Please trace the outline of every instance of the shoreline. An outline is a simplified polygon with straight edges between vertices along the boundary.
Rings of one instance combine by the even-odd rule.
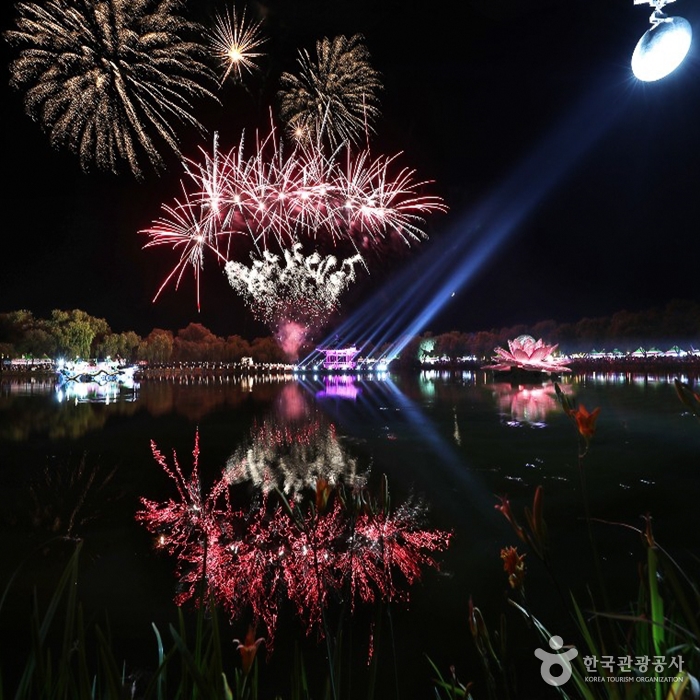
[[[303,375],[322,375],[326,376],[354,374],[377,374],[371,370],[364,369],[342,370],[329,370],[317,369],[306,371],[296,369],[294,365],[278,363],[267,363],[259,365],[242,365],[238,363],[223,363],[203,362],[199,363],[176,363],[140,368],[134,374],[134,379],[140,382],[152,380],[159,381],[168,380],[229,377]],[[700,357],[685,358],[649,357],[645,358],[604,359],[576,359],[568,365],[572,372],[543,375],[544,378],[599,372],[603,373],[666,374],[681,374],[694,378],[700,378]],[[444,362],[429,364],[425,363],[408,368],[400,367],[388,368],[385,373],[404,374],[427,371],[452,371],[484,371],[482,362]],[[23,369],[0,369],[0,378],[31,378],[49,381],[56,376],[56,372],[45,368],[29,366]],[[495,376],[508,374],[490,372]]]

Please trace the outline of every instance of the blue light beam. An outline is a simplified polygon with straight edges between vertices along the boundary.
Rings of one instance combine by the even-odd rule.
[[[545,198],[562,183],[566,175],[615,122],[623,110],[623,105],[616,87],[610,85],[589,95],[575,106],[565,120],[517,166],[511,175],[475,211],[463,215],[441,240],[434,242],[406,268],[392,278],[365,302],[321,344],[350,341],[359,348],[360,354],[369,346],[377,348],[390,343],[390,349],[382,358],[389,361],[399,355],[411,338],[419,334],[447,303],[452,295],[469,284],[476,274]]]

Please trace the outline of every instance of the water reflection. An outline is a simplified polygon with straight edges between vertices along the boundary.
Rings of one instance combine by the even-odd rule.
[[[99,382],[95,381],[85,382],[68,381],[59,383],[55,389],[58,402],[71,402],[76,404],[85,402],[92,403],[103,403],[108,405],[119,400],[128,401],[135,401],[138,397],[138,383],[131,382],[127,384],[120,382]]]
[[[103,429],[110,415],[133,415],[137,409],[137,402],[116,401],[109,405],[106,411],[104,403],[79,402],[58,404],[54,397],[55,386],[50,384],[28,394],[21,391],[3,391],[0,397],[0,439],[12,442],[25,442],[38,435],[43,435],[52,440],[75,440],[88,432]]]
[[[349,601],[351,611],[361,604],[383,601],[407,601],[409,586],[421,579],[424,568],[438,568],[437,554],[447,549],[451,536],[447,531],[422,529],[424,507],[410,502],[391,509],[385,481],[377,496],[357,481],[349,485],[340,476],[334,484],[321,472],[300,473],[303,465],[294,458],[294,487],[298,476],[303,485],[312,487],[313,498],[305,498],[299,490],[289,501],[280,492],[266,489],[266,479],[259,483],[262,495],[237,506],[241,496],[233,490],[238,483],[230,464],[206,493],[201,484],[199,470],[200,442],[197,432],[191,470],[188,476],[174,454],[171,463],[154,443],[153,457],[175,484],[178,498],[159,501],[141,498],[142,508],[135,516],[155,537],[155,546],[175,556],[180,588],[174,599],[179,606],[198,596],[204,583],[208,593],[226,609],[232,619],[252,618],[252,626],[265,626],[268,650],[272,649],[282,605],[290,603],[308,630],[326,634],[324,612],[331,604]],[[308,429],[279,432],[274,420],[251,438],[258,449],[248,451],[241,459],[258,459],[262,451],[264,463],[283,464],[293,445],[309,445],[333,432],[321,429],[321,423],[313,416]],[[287,385],[274,417],[290,417],[301,429],[308,406],[298,385]],[[258,467],[243,472],[256,474]],[[334,451],[342,452],[336,442]]]
[[[505,418],[506,424],[513,427],[525,425],[533,427],[543,427],[546,423],[548,415],[562,411],[555,392],[554,384],[550,382],[543,385],[515,385],[505,382],[495,382],[489,387],[496,400],[499,411]],[[564,384],[559,386],[565,395],[573,396],[573,387],[569,384]]]
[[[337,398],[355,401],[362,390],[356,385],[355,377],[348,375],[328,375],[323,378],[324,384],[324,388],[316,393],[316,398]]]
[[[277,396],[272,409],[261,422],[255,422],[246,443],[236,448],[226,464],[226,477],[231,485],[249,481],[266,492],[276,487],[288,495],[294,495],[313,488],[321,478],[333,486],[342,483],[355,487],[366,484],[366,475],[358,467],[357,459],[350,455],[338,439],[335,427],[315,403],[312,396],[300,384],[291,383],[284,386]]]
[[[640,386],[672,384],[677,379],[686,383],[690,381],[688,373],[682,372],[646,372],[642,373],[636,372],[614,372],[603,371],[599,372],[588,372],[579,376],[585,381],[602,385],[623,385],[632,384]]]
[[[0,398],[6,397],[42,395],[48,395],[54,390],[55,382],[51,379],[39,378],[41,379],[19,377],[0,381]]]
[[[32,436],[44,435],[51,440],[69,439],[75,440],[89,432],[102,430],[113,416],[132,416],[141,411],[153,416],[180,414],[192,422],[198,422],[217,409],[238,407],[250,400],[263,403],[271,402],[279,391],[280,384],[289,381],[288,377],[259,376],[255,377],[199,377],[194,380],[186,379],[149,381],[131,390],[119,383],[66,382],[59,385],[53,380],[9,379],[0,381],[0,439],[18,442],[29,440]]]
[[[137,400],[106,404],[57,402],[52,383],[43,389],[34,382],[0,386],[0,436],[19,426],[29,442],[2,453],[4,484],[26,477],[30,459],[96,447],[106,452],[105,468],[120,460],[120,468],[112,487],[126,490],[118,516],[120,529],[126,520],[133,527],[134,503],[144,495],[140,523],[152,533],[154,545],[171,554],[180,580],[178,599],[182,603],[203,579],[233,616],[258,617],[273,629],[284,606],[292,606],[311,627],[322,602],[329,605],[340,596],[359,605],[369,596],[402,595],[406,577],[418,574],[409,566],[424,554],[435,559],[441,550],[420,549],[421,542],[436,543],[412,506],[382,514],[378,489],[370,489],[381,472],[390,475],[393,500],[414,489],[431,503],[430,523],[455,530],[455,550],[444,553],[445,576],[425,581],[426,591],[412,603],[417,629],[442,630],[454,622],[454,603],[467,589],[500,597],[503,591],[482,573],[500,565],[494,540],[502,538],[505,526],[494,509],[494,494],[509,493],[515,503],[531,498],[532,486],[542,483],[547,487],[547,517],[553,528],[571,527],[571,515],[580,505],[575,464],[576,431],[554,403],[551,384],[542,395],[528,387],[495,384],[480,373],[450,372],[380,382],[350,375],[349,382],[322,377],[296,382],[201,377],[194,381],[144,381]],[[630,521],[649,509],[683,547],[687,541],[687,516],[697,491],[697,456],[700,446],[696,423],[685,419],[673,386],[617,378],[608,382],[583,376],[560,385],[588,407],[601,406],[601,434],[589,463],[597,517]],[[41,529],[100,538],[100,581],[91,590],[104,592],[110,606],[120,594],[145,607],[144,588],[169,601],[173,594],[170,580],[143,578],[156,568],[144,555],[132,589],[124,571],[134,564],[134,542],[89,519],[104,506],[98,480],[110,474],[67,473],[58,480],[53,461],[44,485],[32,492],[32,517]],[[74,423],[76,434],[94,428],[98,433],[87,440],[47,446],[31,439],[35,432],[63,430]],[[188,453],[199,424],[202,454],[214,462],[215,470],[196,480]],[[157,439],[173,482],[152,464],[147,441]],[[394,556],[395,590],[388,589],[388,573],[374,553],[387,547]],[[511,430],[507,424],[546,423],[549,430]],[[299,510],[292,515],[271,485],[275,484]],[[24,482],[5,495],[6,503],[23,489],[23,504],[30,496]],[[119,577],[105,564],[119,548]],[[171,454],[173,440],[184,457],[176,469]],[[102,428],[114,415],[130,417],[116,422],[116,430]],[[66,494],[48,508],[61,487]],[[324,566],[316,573],[313,554]],[[363,467],[371,459],[371,478]],[[7,541],[20,541],[13,530]]]

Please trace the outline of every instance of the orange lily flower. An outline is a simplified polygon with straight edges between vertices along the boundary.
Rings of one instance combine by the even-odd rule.
[[[578,408],[572,410],[570,415],[574,418],[579,432],[584,439],[589,440],[595,435],[595,427],[596,421],[600,412],[599,406],[589,413],[583,404],[580,404]]]
[[[547,556],[548,542],[548,530],[543,515],[543,489],[541,485],[536,488],[533,500],[533,506],[531,511],[527,506],[525,509],[525,514],[529,528],[527,535],[527,542],[534,550],[538,557],[545,561]]]
[[[525,567],[524,560],[525,554],[520,555],[515,547],[510,546],[501,550],[501,555],[504,565],[504,570],[508,575],[508,580],[511,587],[515,590],[519,590],[523,587],[525,574]]]
[[[495,509],[501,512],[511,525],[513,528],[516,534],[523,542],[527,542],[526,535],[522,526],[518,524],[512,511],[508,496],[499,496],[500,504],[495,504]]]
[[[319,514],[321,514],[325,512],[327,508],[329,498],[333,488],[329,483],[327,479],[323,477],[318,477],[316,483],[316,509]]]
[[[263,638],[255,639],[255,627],[249,626],[244,642],[242,644],[237,638],[232,641],[237,644],[237,650],[240,651],[242,662],[242,668],[244,675],[248,675],[254,661],[258,647],[264,640]]]

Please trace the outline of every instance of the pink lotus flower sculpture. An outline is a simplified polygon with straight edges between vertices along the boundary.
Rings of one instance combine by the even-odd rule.
[[[494,350],[495,354],[492,358],[493,364],[482,367],[482,369],[497,371],[506,371],[521,370],[532,372],[549,373],[570,372],[570,368],[566,366],[570,361],[566,358],[553,355],[559,344],[548,345],[542,339],[536,340],[530,335],[522,335],[512,340],[508,340],[509,351],[497,346]]]

